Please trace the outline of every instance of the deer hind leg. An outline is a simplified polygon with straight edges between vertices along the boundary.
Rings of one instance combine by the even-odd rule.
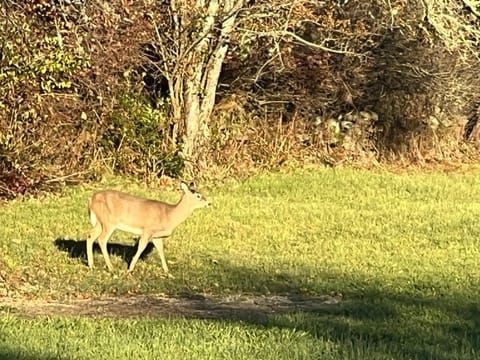
[[[152,241],[159,254],[161,261],[162,267],[164,271],[164,272],[168,274],[169,270],[167,264],[164,253],[164,245],[163,238],[156,238],[152,240]]]
[[[131,262],[129,266],[128,271],[130,273],[132,272],[135,266],[141,255],[147,246],[151,238],[151,234],[142,234],[139,240],[138,247],[137,251]]]
[[[102,231],[99,237],[98,236],[98,241],[102,254],[104,258],[109,271],[113,271],[113,267],[111,263],[107,248],[107,243],[109,239],[115,230],[115,228],[113,227],[108,227],[109,229],[107,230],[107,226],[104,225],[102,228]]]
[[[96,223],[96,225],[91,229],[87,235],[86,245],[87,255],[88,266],[92,269],[94,265],[93,252],[93,244],[97,238],[101,235],[102,231],[102,227],[100,223]]]

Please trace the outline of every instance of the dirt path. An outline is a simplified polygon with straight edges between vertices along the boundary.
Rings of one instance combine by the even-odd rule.
[[[343,301],[340,296],[305,297],[301,296],[231,296],[227,297],[201,296],[190,298],[180,298],[146,295],[133,296],[107,297],[95,299],[60,301],[30,300],[0,297],[0,314],[11,313],[27,317],[60,315],[65,316],[81,316],[101,318],[161,317],[180,317],[204,319],[230,319],[264,321],[270,314],[295,312],[300,311],[311,312],[325,310],[338,305]]]

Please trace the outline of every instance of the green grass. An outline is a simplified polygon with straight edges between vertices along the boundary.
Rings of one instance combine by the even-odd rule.
[[[89,225],[86,213],[86,204],[91,192],[106,185],[69,189],[63,196],[28,200],[5,205],[0,214],[0,271],[6,274],[7,282],[2,285],[10,294],[38,298],[132,294],[272,294],[301,294],[308,295],[343,294],[343,303],[321,311],[272,315],[265,321],[172,319],[156,320],[101,320],[54,318],[27,320],[8,313],[0,318],[0,358],[61,358],[76,359],[157,358],[161,353],[164,358],[234,359],[480,359],[480,246],[479,242],[480,174],[389,174],[347,169],[316,169],[258,176],[243,182],[236,182],[206,190],[214,207],[196,211],[167,242],[166,255],[173,278],[164,277],[155,251],[139,262],[132,277],[125,274],[127,265],[122,256],[112,256],[115,272],[107,273],[101,253],[95,253],[96,269],[89,271],[82,256],[72,256],[55,246],[55,241],[72,246],[77,240],[81,251]],[[111,184],[133,193],[175,200],[180,194],[145,188],[122,181]],[[116,233],[110,242],[123,251],[134,251],[130,235]],[[55,346],[47,347],[49,339],[58,339]]]
[[[289,328],[278,329],[262,328],[247,324],[239,323],[205,322],[206,321],[177,319],[171,320],[108,320],[64,319],[58,318],[33,321],[10,318],[0,321],[0,338],[8,338],[9,342],[0,349],[0,358],[23,359],[86,359],[155,359],[160,356],[167,359],[266,359],[275,354],[275,359],[304,359],[309,356],[317,358],[323,354],[331,355],[336,352],[335,346],[328,341],[322,344],[309,334]]]

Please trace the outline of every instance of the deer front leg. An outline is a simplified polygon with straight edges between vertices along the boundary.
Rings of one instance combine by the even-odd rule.
[[[138,245],[138,249],[135,255],[130,264],[128,271],[130,273],[132,272],[135,266],[141,255],[154,235],[155,239],[161,239],[167,237],[171,235],[172,231],[163,231],[161,232],[157,232],[153,235],[151,234],[142,234]],[[165,260],[163,248],[163,240],[159,249],[160,244],[154,240],[153,241],[155,246],[159,251],[162,262],[162,266],[164,271],[168,272],[168,268]]]
[[[163,270],[167,275],[169,271],[167,264],[164,253],[164,247],[163,238],[154,238],[152,241],[160,256],[162,266]]]
[[[138,247],[137,251],[131,262],[129,266],[128,271],[130,273],[132,272],[135,266],[141,255],[147,246],[151,238],[151,234],[147,234],[143,233],[139,240]]]

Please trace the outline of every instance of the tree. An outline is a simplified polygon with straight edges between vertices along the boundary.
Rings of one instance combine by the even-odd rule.
[[[478,83],[475,71],[477,67],[478,11],[475,2],[464,0],[463,5],[446,1],[392,1],[356,2],[299,0],[288,2],[277,0],[174,0],[155,11],[156,51],[159,56],[158,71],[168,82],[170,103],[175,126],[173,132],[175,143],[181,143],[182,155],[192,165],[202,159],[209,132],[209,118],[213,110],[218,81],[225,58],[238,72],[232,76],[253,103],[257,101],[257,109],[269,103],[294,104],[318,123],[323,123],[324,118],[344,112],[372,109],[381,116],[374,142],[390,150],[398,143],[401,149],[408,132],[417,133],[431,117],[450,118],[452,113],[462,113]],[[405,104],[418,103],[423,112],[409,110],[399,102],[398,98],[404,98]],[[450,104],[448,111],[432,114],[432,109],[443,108],[446,103]],[[440,56],[446,49],[453,55],[448,57]],[[427,126],[427,135],[433,131]]]
[[[152,19],[156,33],[153,49],[155,56],[156,78],[165,78],[168,88],[173,124],[172,138],[174,143],[181,143],[182,154],[190,166],[201,162],[204,146],[208,138],[209,130],[208,123],[215,104],[216,91],[224,60],[233,36],[238,46],[239,37],[247,42],[241,45],[248,52],[251,42],[258,42],[258,39],[267,39],[269,49],[261,48],[267,57],[260,66],[256,78],[260,77],[265,65],[269,64],[272,60],[281,58],[279,44],[296,44],[322,51],[345,55],[358,56],[348,49],[350,38],[341,39],[333,44],[332,37],[327,36],[323,42],[316,43],[315,39],[307,40],[305,34],[309,24],[315,24],[315,14],[322,5],[308,0],[288,2],[277,0],[250,1],[240,0],[174,0],[155,9]]]
[[[190,167],[202,158],[202,148],[208,138],[208,120],[214,107],[216,90],[223,62],[228,49],[230,36],[234,30],[237,16],[244,4],[244,0],[172,0],[168,5],[164,5],[162,10],[163,16],[153,20],[156,32],[155,50],[160,57],[160,61],[156,63],[158,72],[167,81],[171,108],[174,119],[173,137],[176,142],[179,132],[182,136],[182,155],[190,163]]]

